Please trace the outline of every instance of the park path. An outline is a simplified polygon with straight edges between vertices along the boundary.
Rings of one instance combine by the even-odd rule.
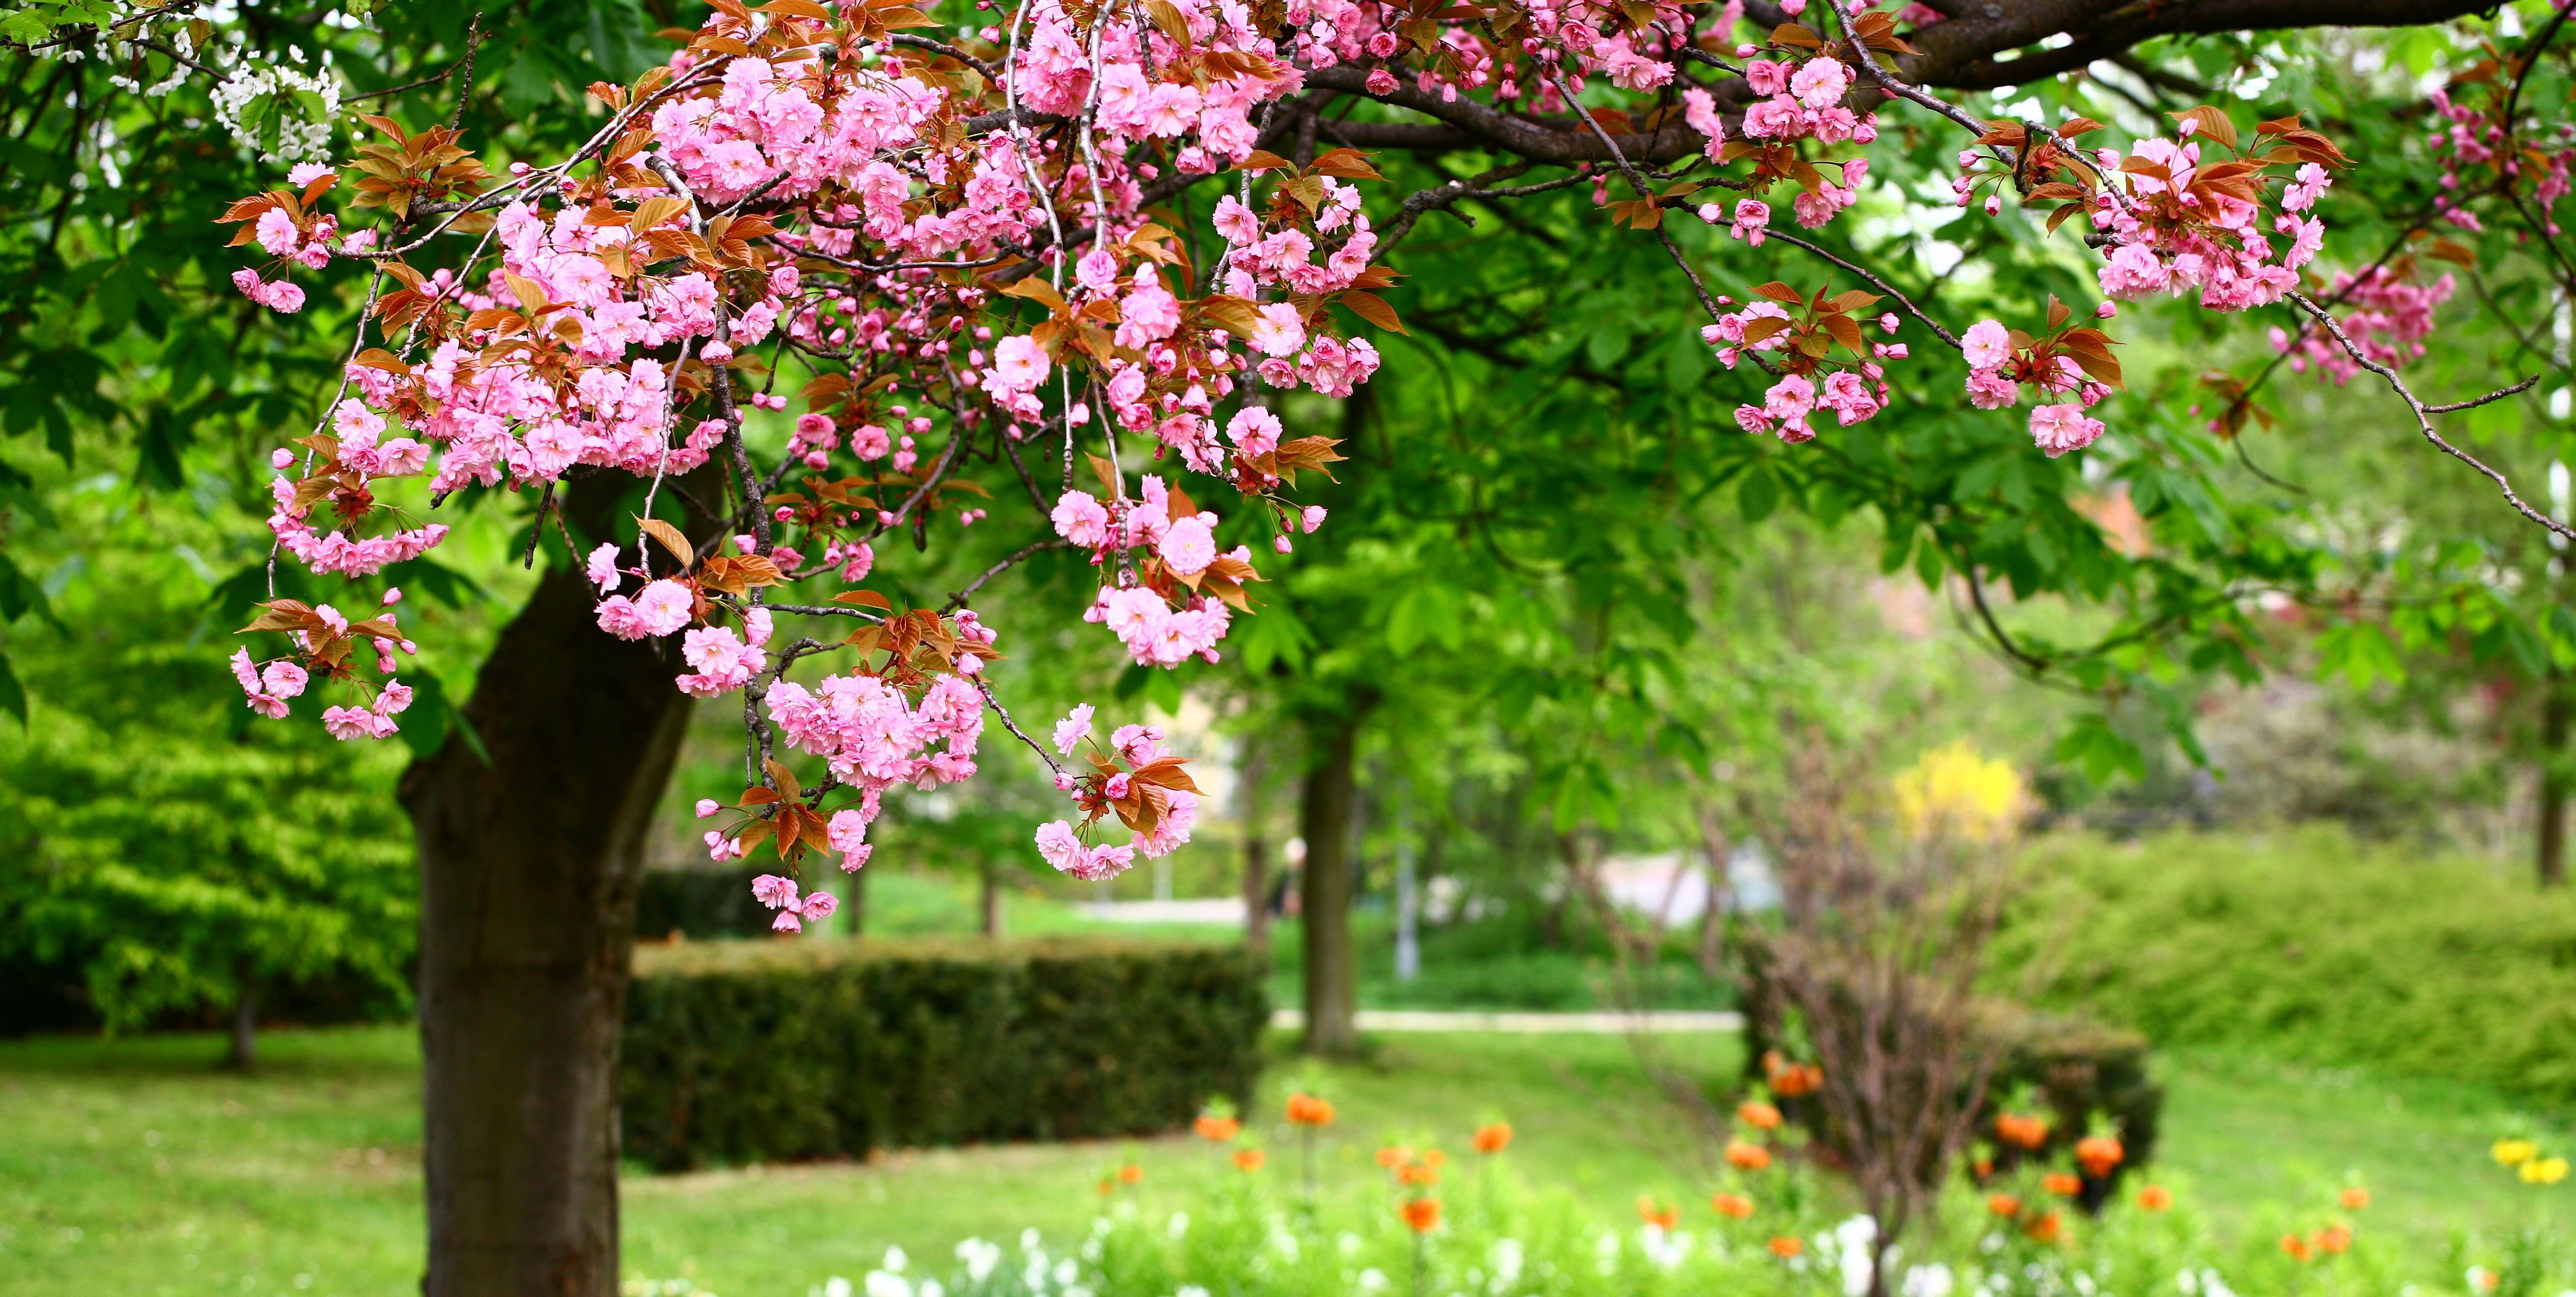
[[[1743,1029],[1743,1015],[1734,1011],[1664,1011],[1643,1013],[1390,1010],[1361,1010],[1356,1014],[1359,1030],[1389,1032],[1445,1032],[1537,1034],[1554,1033],[1609,1034],[1640,1030],[1655,1032],[1729,1032]],[[1301,1010],[1279,1009],[1272,1014],[1271,1026],[1285,1029],[1303,1028],[1304,1016]]]

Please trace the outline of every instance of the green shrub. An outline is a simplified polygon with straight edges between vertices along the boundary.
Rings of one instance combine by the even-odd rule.
[[[2540,893],[2521,873],[2490,862],[2432,858],[2400,846],[2365,845],[2330,827],[2262,834],[2159,836],[2124,846],[2075,835],[2041,842],[2029,855],[2033,888],[2021,899],[1997,951],[1999,985],[2035,988],[2041,1003],[2079,1008],[2142,1031],[2159,1044],[2253,1043],[2275,1057],[2464,1080],[2559,1103],[2576,1099],[2576,964],[2576,896]]]
[[[1195,944],[1060,940],[1002,943],[931,939],[810,940],[693,943],[641,949],[626,1008],[622,1089],[624,1144],[629,1155],[664,1169],[759,1160],[863,1156],[872,1149],[1006,1140],[1079,1138],[1162,1131],[1184,1124],[1214,1095],[1248,1104],[1259,1070],[1259,1041],[1269,1010],[1257,963],[1240,948]]]

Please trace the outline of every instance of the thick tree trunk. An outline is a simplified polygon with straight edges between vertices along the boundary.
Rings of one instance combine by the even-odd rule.
[[[1301,807],[1301,829],[1306,848],[1301,892],[1304,974],[1305,1052],[1338,1057],[1357,1053],[1361,1044],[1356,1027],[1356,959],[1349,926],[1349,911],[1354,889],[1350,839],[1356,806],[1354,751],[1359,723],[1355,716],[1332,716],[1308,724],[1308,761]]]
[[[2565,764],[2571,719],[2576,719],[2576,696],[2571,696],[2569,682],[2554,668],[2542,684],[2545,690],[2541,731],[2541,772],[2538,803],[2537,875],[2542,888],[2555,888],[2565,881],[2565,852],[2570,778]]]
[[[232,1019],[227,1061],[227,1068],[247,1072],[256,1067],[256,1045],[258,992],[255,983],[245,979],[237,998]]]
[[[591,593],[577,573],[558,569],[543,578],[529,604],[503,632],[464,711],[492,758],[486,766],[459,737],[406,773],[401,797],[415,824],[422,878],[420,1019],[425,1061],[425,1167],[428,1225],[427,1297],[613,1297],[619,1284],[617,1048],[645,830],[675,761],[690,702],[673,687],[669,645],[615,640],[595,629]]]

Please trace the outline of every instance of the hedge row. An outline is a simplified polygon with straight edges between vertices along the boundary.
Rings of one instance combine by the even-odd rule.
[[[2041,843],[2028,861],[2034,883],[1999,944],[1998,985],[2040,985],[2042,1001],[2139,1029],[2158,1044],[2250,1044],[2277,1058],[2470,1081],[2557,1104],[2576,1100],[2576,895],[2538,890],[2526,862],[2436,857],[2400,844],[2367,845],[2334,828],[2304,828],[2263,834],[2169,834],[2126,845],[2073,836]]]
[[[812,939],[676,944],[640,949],[626,1011],[622,1097],[626,1154],[662,1169],[758,1161],[862,1156],[876,1148],[1141,1134],[1183,1126],[1213,1096],[1248,1104],[1260,1067],[1259,1041],[1269,1013],[1260,964],[1238,947],[1107,941],[840,940]]]

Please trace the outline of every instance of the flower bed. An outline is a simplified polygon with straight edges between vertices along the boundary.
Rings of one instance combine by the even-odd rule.
[[[974,1238],[930,1264],[890,1248],[879,1268],[814,1284],[808,1297],[1567,1297],[1857,1297],[1866,1291],[1875,1227],[1808,1158],[1804,1132],[1775,1120],[1746,1120],[1735,1145],[1764,1155],[1729,1158],[1704,1203],[1637,1198],[1633,1217],[1527,1188],[1509,1168],[1510,1127],[1494,1123],[1472,1132],[1454,1157],[1437,1148],[1385,1147],[1366,1181],[1317,1184],[1306,1138],[1333,1119],[1331,1105],[1302,1094],[1289,1100],[1286,1147],[1262,1149],[1222,1105],[1197,1125],[1207,1144],[1178,1155],[1213,1161],[1217,1180],[1178,1211],[1148,1210],[1138,1189],[1173,1169],[1171,1158],[1106,1165],[1096,1186],[1103,1207],[1086,1238],[1054,1246],[1029,1229],[1012,1245]],[[2462,1293],[2474,1297],[2531,1297],[2561,1290],[2576,1270],[2547,1209],[2566,1174],[2566,1161],[2524,1139],[2498,1142],[2494,1160],[2535,1194],[2531,1227],[2504,1239],[2459,1238],[2444,1275],[2406,1274],[2391,1241],[2371,1227],[2372,1194],[2357,1182],[2321,1187],[2313,1200],[2262,1210],[2246,1221],[2212,1221],[2196,1211],[2188,1186],[2146,1182],[2088,1217],[2052,1179],[2072,1173],[2056,1162],[1951,1184],[1936,1222],[1911,1234],[1889,1262],[1892,1297],[2205,1297]],[[711,1297],[691,1283],[632,1281],[634,1297]]]

